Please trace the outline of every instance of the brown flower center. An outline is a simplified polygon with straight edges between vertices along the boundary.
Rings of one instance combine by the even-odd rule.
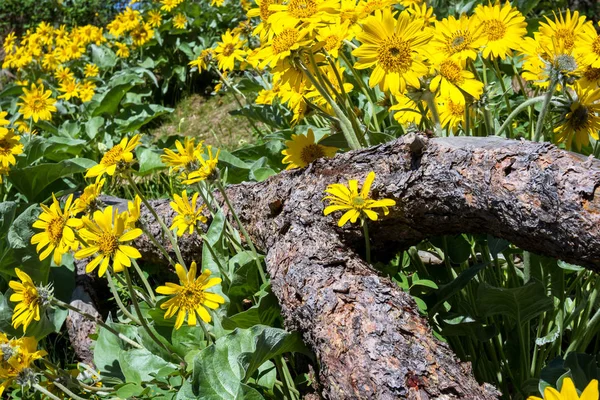
[[[289,51],[291,47],[295,44],[298,38],[299,34],[297,30],[293,28],[286,28],[278,35],[274,37],[272,43],[273,51],[276,55],[285,51]]]
[[[403,73],[407,71],[412,64],[411,48],[409,44],[395,35],[390,36],[380,46],[378,50],[378,61],[386,72],[392,72]]]
[[[227,57],[233,54],[235,48],[234,44],[230,43],[228,43],[224,48],[222,54],[223,56]]]
[[[501,21],[497,19],[492,19],[484,22],[484,31],[487,35],[490,41],[495,41],[504,38],[505,32],[506,32],[506,28],[505,24]]]
[[[51,242],[56,245],[62,240],[63,230],[65,226],[65,222],[63,218],[58,217],[52,219],[48,224],[46,231]]]
[[[309,164],[316,160],[325,156],[322,146],[315,144],[310,144],[303,148],[301,154],[301,159],[307,164]]]
[[[291,0],[288,5],[288,12],[293,16],[297,18],[308,18],[314,15],[317,11],[317,6],[315,0]]]

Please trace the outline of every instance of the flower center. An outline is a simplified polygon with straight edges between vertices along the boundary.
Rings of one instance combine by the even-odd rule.
[[[119,144],[111,149],[107,152],[106,152],[101,161],[101,164],[108,166],[111,166],[116,164],[121,160],[123,153],[123,149]]]
[[[272,45],[274,53],[277,54],[281,53],[285,51],[289,51],[291,47],[295,44],[298,38],[298,31],[293,28],[286,28],[278,35],[274,37]]]
[[[497,19],[492,19],[484,22],[484,31],[487,35],[490,41],[495,41],[503,38],[505,34],[506,30],[505,24],[501,21]]]
[[[179,294],[178,298],[179,302],[179,307],[185,310],[193,311],[201,304],[204,302],[204,294],[199,285],[194,282],[185,285]]]
[[[563,28],[556,30],[555,35],[556,38],[564,44],[565,50],[571,50],[574,46],[575,42],[575,38],[574,34],[571,30]]]
[[[0,350],[2,353],[2,359],[5,363],[6,362],[13,356],[14,352],[13,348],[12,347],[9,343],[4,343],[0,346]]]
[[[43,110],[44,110],[46,104],[43,98],[39,96],[35,96],[32,100],[30,104],[32,109],[34,113],[38,113]]]
[[[348,21],[352,24],[356,23],[358,19],[358,15],[354,9],[344,9],[346,10],[341,10],[339,15],[342,22]]]
[[[410,45],[395,35],[390,36],[381,45],[378,50],[378,59],[381,65],[386,72],[396,72],[403,73],[407,71],[412,64],[411,49]]]
[[[235,47],[234,44],[230,43],[228,43],[224,48],[222,54],[223,56],[227,57],[231,55],[234,51]]]
[[[321,146],[317,144],[310,144],[303,148],[301,154],[301,158],[307,165],[319,158],[322,158],[325,154]]]
[[[580,104],[572,113],[570,120],[570,124],[575,131],[584,130],[588,125],[588,121],[589,111],[587,107]]]
[[[600,77],[600,68],[587,67],[583,74],[584,78],[590,81],[595,81],[599,79]]]
[[[195,214],[191,213],[188,213],[184,215],[184,221],[187,225],[191,225],[195,223],[196,218]]]
[[[364,198],[360,196],[357,196],[352,198],[352,204],[355,209],[362,209],[365,205],[366,202]]]
[[[452,83],[456,85],[462,83],[463,79],[461,74],[462,70],[460,66],[454,61],[450,59],[445,59],[440,65],[440,74],[446,79]]]
[[[63,218],[58,217],[52,219],[48,224],[46,231],[49,237],[50,241],[54,244],[56,244],[60,242],[62,238],[64,226],[65,226],[65,222]]]
[[[556,65],[560,72],[572,72],[576,70],[577,68],[577,62],[572,56],[564,54],[561,54],[555,58]]]
[[[269,5],[273,4],[272,0],[262,0],[260,5],[259,8],[260,18],[265,22],[267,21],[269,17],[273,14],[273,12],[269,10]]]
[[[464,105],[458,104],[460,103],[455,103],[451,101],[449,101],[447,105],[447,108],[450,114],[455,117],[461,117],[464,115],[465,109]]]
[[[450,53],[455,53],[467,50],[471,42],[470,36],[468,31],[463,32],[459,30],[453,33],[453,36],[449,46]]]
[[[103,255],[110,255],[114,254],[117,249],[119,245],[116,236],[111,233],[103,233],[98,242],[98,246],[100,251]]]
[[[0,155],[2,156],[6,156],[10,154],[12,154],[11,153],[13,146],[10,142],[4,139],[3,139],[1,140],[0,141]]]
[[[340,41],[337,35],[329,35],[325,40],[325,46],[324,46],[327,51],[329,51],[337,48]]]
[[[600,36],[599,36],[593,41],[592,45],[592,49],[593,51],[596,55],[600,55]]]
[[[310,17],[315,14],[317,10],[317,6],[314,0],[291,0],[288,5],[288,12],[292,15],[297,18],[306,18]]]

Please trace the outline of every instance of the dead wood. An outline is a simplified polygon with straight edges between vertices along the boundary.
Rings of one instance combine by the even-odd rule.
[[[488,233],[508,240],[524,249],[565,260],[597,271],[600,264],[600,199],[596,192],[600,181],[600,162],[558,149],[550,144],[512,141],[495,138],[449,138],[429,140],[421,136],[409,135],[390,143],[340,155],[331,160],[319,160],[305,169],[283,172],[263,182],[234,185],[227,189],[229,197],[257,247],[266,254],[266,264],[288,328],[301,331],[319,359],[322,395],[327,398],[493,399],[499,395],[494,388],[476,383],[467,365],[459,363],[449,348],[434,338],[425,319],[420,316],[412,299],[386,278],[381,277],[362,260],[363,239],[358,226],[337,227],[337,218],[323,216],[323,192],[328,184],[356,179],[362,181],[371,169],[377,173],[371,196],[393,198],[398,202],[389,215],[369,224],[374,256],[384,259],[432,235],[467,233]],[[201,247],[199,237],[183,236],[181,242],[185,259],[199,260]],[[164,262],[154,245],[143,238],[135,243],[147,259]],[[166,201],[155,201],[160,214],[169,224],[174,214]],[[146,211],[144,218],[159,234],[158,227]]]

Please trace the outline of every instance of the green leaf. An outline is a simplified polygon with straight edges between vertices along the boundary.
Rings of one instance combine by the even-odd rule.
[[[120,353],[125,347],[124,342],[112,333],[103,328],[99,327],[99,333],[94,346],[94,363],[103,375],[119,378],[123,378],[123,374],[121,370],[121,366],[119,360]],[[130,338],[136,338],[136,327],[112,322],[110,315],[105,323],[110,327]]]
[[[156,150],[149,148],[140,148],[137,152],[137,158],[140,166],[138,174],[142,176],[148,175],[157,170],[166,168],[161,159],[160,156],[162,152],[157,152]]]
[[[126,399],[133,398],[133,397],[141,395],[144,390],[143,387],[135,383],[126,383],[117,389],[116,393],[119,398]]]
[[[546,288],[542,283],[536,280],[532,280],[525,285],[520,287],[507,289],[492,286],[485,283],[480,283],[477,294],[477,302],[479,311],[484,317],[488,317],[499,314],[504,315],[514,320],[520,325],[534,318],[540,314],[553,308],[553,302],[546,294]]]
[[[283,330],[259,325],[249,329],[237,329],[231,333],[219,339],[212,345],[200,352],[194,360],[194,364],[192,385],[193,393],[197,396],[201,395],[203,399],[217,400],[226,399],[263,399],[259,393],[244,383],[245,377],[252,375],[263,363],[269,359],[286,352],[298,351],[307,352],[298,333],[288,333]]]
[[[115,123],[120,126],[116,130],[117,133],[126,133],[136,131],[154,119],[164,114],[171,113],[173,109],[154,104],[140,104],[129,107],[115,119]]]
[[[227,265],[227,257],[228,251],[225,250],[223,243],[223,233],[225,230],[225,218],[222,212],[218,211],[213,220],[206,234],[206,238],[203,243],[202,258],[202,270],[209,269],[214,277],[221,277],[221,273],[218,262],[222,265]],[[208,245],[210,245],[217,259],[215,259],[208,248]]]
[[[272,169],[268,167],[261,167],[250,171],[249,178],[258,182],[261,182],[272,176],[277,174],[277,172]]]
[[[184,356],[189,352],[195,349],[199,349],[200,350],[206,348],[206,342],[204,338],[204,332],[201,326],[189,326],[184,324],[178,329],[173,329],[171,339],[174,348],[179,355]]]
[[[16,216],[16,212],[18,205],[15,201],[11,201],[0,202],[0,237],[2,237],[8,233],[10,227],[14,220]]]
[[[176,371],[178,366],[172,363],[171,363],[152,353],[146,349],[134,349],[119,352],[119,362],[123,373],[126,379],[126,382],[132,382],[138,384],[153,380],[153,376],[157,374],[162,369],[166,367]]]
[[[100,103],[93,111],[92,116],[94,117],[106,114],[109,116],[113,116],[117,114],[119,105],[124,95],[136,85],[129,83],[123,83],[125,84],[118,85],[112,88],[104,94],[99,96]]]
[[[116,64],[118,59],[116,55],[112,50],[107,47],[103,46],[102,47],[92,44],[91,49],[92,62],[97,65],[101,69],[106,69],[114,67]]]
[[[337,133],[335,134],[327,137],[318,142],[320,143],[318,144],[325,146],[330,146],[340,148],[349,148],[348,143],[343,133]]]
[[[19,169],[14,169],[10,171],[9,178],[14,185],[19,191],[31,201],[49,185],[57,179],[75,174],[84,172],[89,168],[97,164],[93,160],[82,158],[61,161],[57,163],[45,163]]]
[[[86,133],[90,139],[94,139],[96,136],[99,130],[105,122],[104,118],[100,117],[101,116],[97,116],[92,118],[86,122],[85,127]]]

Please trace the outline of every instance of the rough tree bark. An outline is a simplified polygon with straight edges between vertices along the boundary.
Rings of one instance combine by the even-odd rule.
[[[510,141],[498,138],[473,138],[427,139],[422,136],[410,135],[387,144],[343,154],[331,160],[320,159],[305,169],[281,173],[261,183],[247,183],[228,187],[228,195],[256,245],[264,253],[274,292],[280,301],[287,326],[302,332],[320,361],[320,381],[323,397],[330,398],[493,399],[499,393],[488,385],[480,386],[473,378],[468,365],[459,363],[448,346],[434,339],[425,319],[420,316],[412,299],[386,278],[381,277],[360,258],[364,248],[361,230],[356,225],[338,229],[336,217],[323,217],[323,192],[328,184],[355,179],[362,181],[371,169],[377,173],[371,196],[393,198],[398,202],[389,215],[369,225],[374,255],[383,259],[432,235],[464,233],[489,233],[508,240],[525,249],[597,270],[600,264],[600,198],[596,192],[600,182],[600,162],[560,150],[550,144]],[[200,242],[196,236],[183,237],[184,258],[199,260]],[[148,259],[162,260],[153,245],[143,238],[135,244]],[[157,201],[158,212],[169,222],[173,215],[166,201]],[[152,225],[152,218],[146,213],[145,218]]]

